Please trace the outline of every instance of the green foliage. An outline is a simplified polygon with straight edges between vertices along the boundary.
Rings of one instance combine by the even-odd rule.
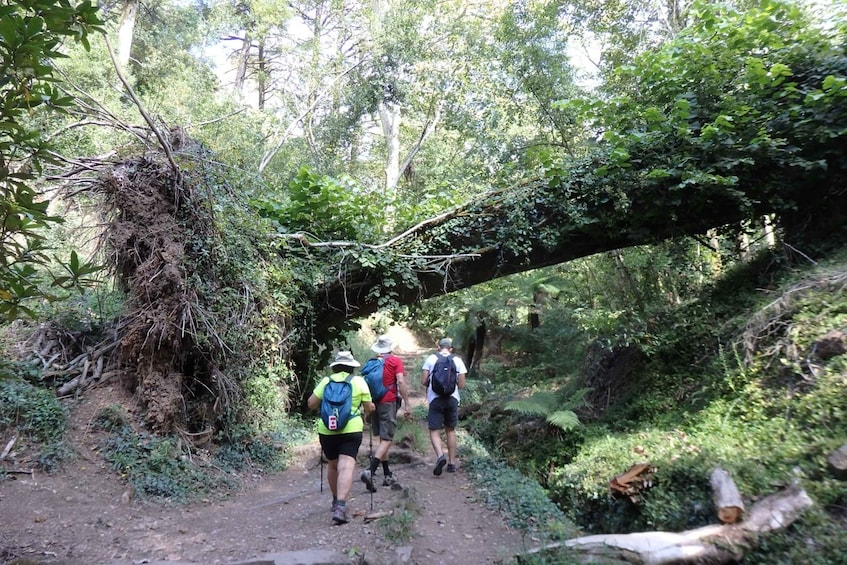
[[[459,443],[464,463],[479,495],[486,505],[504,513],[510,526],[516,528],[525,535],[540,537],[544,539],[565,539],[576,534],[575,528],[570,524],[561,511],[550,500],[545,492],[536,482],[526,478],[510,467],[490,456],[482,445],[471,438],[462,437]]]
[[[85,287],[90,287],[95,285],[99,282],[97,278],[92,278],[91,275],[102,271],[107,267],[104,265],[98,265],[92,262],[81,262],[76,250],[71,250],[69,261],[67,264],[60,264],[65,274],[53,277],[53,286],[58,286],[65,289],[76,289],[82,292]]]
[[[379,520],[378,525],[387,539],[399,542],[407,542],[412,539],[415,534],[415,521],[420,515],[423,509],[417,492],[412,486],[401,489],[399,497],[394,498],[394,508],[392,514]]]
[[[529,396],[509,401],[505,405],[505,409],[531,415],[544,417],[547,422],[563,430],[568,431],[580,425],[579,418],[573,410],[585,406],[584,398],[590,389],[582,389],[573,393],[564,394],[560,391],[549,391],[545,390],[535,391]]]
[[[110,432],[119,432],[131,425],[129,416],[120,404],[113,404],[102,409],[96,414],[92,424],[97,428]]]
[[[45,165],[53,160],[49,153],[50,147],[30,120],[32,114],[42,111],[65,111],[72,106],[72,100],[56,86],[53,60],[62,57],[62,39],[70,38],[88,47],[88,34],[102,30],[96,7],[86,0],[77,4],[66,1],[37,0],[33,1],[5,3],[0,9],[0,75],[4,77],[0,86],[0,212],[4,220],[0,228],[0,313],[12,320],[21,314],[34,315],[22,302],[30,298],[48,296],[39,287],[37,267],[48,262],[42,230],[62,220],[48,213],[49,201],[40,198],[32,182]]]
[[[365,194],[350,177],[337,180],[325,175],[320,175],[303,166],[288,184],[287,201],[283,203],[264,197],[255,198],[253,203],[263,216],[272,219],[283,233],[303,232],[324,240],[371,241],[380,236],[384,218],[383,207],[373,194]]]
[[[293,421],[287,422],[280,420],[276,422],[277,428],[271,432],[262,432],[248,424],[237,424],[229,426],[215,438],[219,446],[214,457],[223,469],[241,470],[248,468],[266,469],[271,471],[284,469],[286,461],[283,446],[298,443],[298,437],[301,441],[308,437],[308,430],[301,422]]]
[[[128,425],[115,429],[114,408],[109,408],[109,414],[97,419],[108,429],[112,429],[110,435],[101,442],[99,449],[108,463],[127,480],[138,498],[172,502],[185,502],[196,500],[234,486],[231,478],[210,468],[203,468],[191,462],[187,454],[181,451],[175,439],[157,437],[135,432]]]
[[[14,378],[0,379],[0,426],[14,428],[19,432],[38,441],[48,443],[58,441],[65,432],[67,423],[67,411],[54,394],[47,390]]]
[[[798,281],[796,272],[778,288],[782,298],[755,296],[760,289],[752,265],[742,270],[748,282],[740,287],[738,272],[717,286],[697,307],[680,309],[688,321],[679,339],[658,335],[663,344],[635,383],[640,389],[624,410],[612,408],[597,422],[584,427],[585,440],[572,459],[552,472],[549,484],[552,496],[579,525],[593,532],[621,532],[641,530],[682,530],[714,522],[707,475],[717,465],[730,471],[745,499],[761,497],[798,480],[822,509],[843,502],[843,489],[827,476],[826,455],[842,444],[847,428],[847,383],[843,356],[807,363],[815,343],[834,327],[843,327],[845,306],[840,287],[843,276],[843,262],[835,262],[834,269],[822,266]],[[814,545],[818,554],[837,555],[843,544],[832,533],[839,516],[826,516],[816,509],[795,526],[764,541],[755,552],[757,562],[791,562],[804,553],[797,542],[801,531]],[[653,486],[642,491],[635,500],[609,496],[608,481],[636,461],[649,461],[656,469]],[[722,353],[720,341],[744,342],[754,352],[747,359]],[[691,374],[692,359],[702,359],[704,355],[716,358],[707,373]],[[767,261],[756,264],[768,271],[772,286],[779,277]],[[712,301],[726,290],[732,295],[727,304]],[[677,323],[664,327],[663,333],[681,332]],[[697,337],[698,331],[710,337],[705,341]],[[757,302],[765,306],[760,312],[755,307]]]
[[[63,437],[67,427],[67,410],[51,391],[21,380],[20,367],[2,362],[0,366],[0,430],[20,436],[15,449],[21,452],[34,451],[33,457],[39,468],[47,472],[54,471],[64,462],[72,458],[73,454],[69,446],[64,442]]]

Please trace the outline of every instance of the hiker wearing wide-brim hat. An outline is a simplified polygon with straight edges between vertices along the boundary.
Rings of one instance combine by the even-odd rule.
[[[375,408],[368,386],[362,377],[354,374],[355,369],[360,366],[350,351],[339,351],[329,366],[334,371],[330,376],[324,377],[317,384],[307,402],[309,408],[315,410],[320,408],[321,414],[318,423],[319,440],[325,457],[328,462],[328,482],[333,496],[332,509],[332,522],[339,525],[349,521],[346,504],[351,490],[356,457],[362,441],[364,428],[363,415],[371,413]]]
[[[386,391],[381,398],[374,397],[376,412],[370,419],[373,435],[379,437],[379,442],[367,468],[361,475],[361,479],[371,493],[376,491],[374,476],[381,464],[384,478],[382,486],[392,486],[396,484],[396,479],[389,466],[389,450],[393,442],[397,425],[397,413],[402,403],[404,407],[404,416],[409,419],[410,413],[408,401],[409,395],[408,387],[404,377],[405,370],[402,359],[392,353],[395,343],[386,333],[379,336],[371,348],[378,356],[367,362],[362,370],[363,375],[369,374],[372,370],[376,372],[374,377],[365,376],[370,383],[372,378],[382,379],[379,389]],[[373,386],[371,392],[373,397],[376,392]]]

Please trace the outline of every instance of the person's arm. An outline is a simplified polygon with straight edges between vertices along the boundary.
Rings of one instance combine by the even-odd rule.
[[[323,391],[325,387],[329,380],[329,377],[323,377],[316,387],[311,395],[307,400],[307,405],[309,409],[314,410],[318,409],[321,403]],[[319,392],[322,396],[317,396]]]
[[[372,400],[370,390],[364,377],[360,375],[356,375],[353,381],[355,383],[354,392],[357,388],[360,392],[362,400],[361,400],[359,409],[363,416],[363,420],[367,422],[367,416],[376,410],[376,405]]]
[[[464,389],[466,384],[466,380],[467,368],[464,363],[462,359],[455,355],[454,354],[453,359],[457,372],[457,385],[458,389]],[[452,349],[451,352],[452,355]]]
[[[409,404],[409,391],[408,386],[405,380],[403,373],[397,373],[396,378],[399,392],[403,401],[404,411],[404,415],[410,415]]]
[[[427,369],[423,369],[422,372],[421,379],[420,383],[422,387],[426,388],[429,384],[429,370]]]
[[[319,408],[322,400],[313,393],[307,400],[308,409],[315,410]]]

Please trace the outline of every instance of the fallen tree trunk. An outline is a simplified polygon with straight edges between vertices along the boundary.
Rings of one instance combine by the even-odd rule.
[[[700,564],[725,564],[739,561],[761,535],[788,527],[808,508],[814,503],[802,488],[795,486],[763,499],[752,507],[745,521],[735,524],[711,525],[678,533],[660,531],[626,534],[610,534],[586,536],[539,548],[529,552],[537,554],[551,549],[568,548],[581,554],[621,560],[630,563],[653,565],[695,563]]]

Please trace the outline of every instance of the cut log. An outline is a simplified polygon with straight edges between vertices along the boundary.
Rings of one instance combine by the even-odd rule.
[[[713,501],[717,511],[719,520],[725,524],[733,524],[739,521],[743,515],[745,510],[743,501],[740,493],[737,487],[729,473],[723,469],[719,468],[715,468],[711,473],[710,478],[710,482],[713,493]]]
[[[632,563],[651,565],[663,565],[693,563],[700,564],[724,564],[739,562],[747,550],[752,547],[763,534],[788,527],[813,503],[805,491],[796,485],[779,493],[767,497],[752,506],[745,521],[735,524],[711,525],[679,533],[667,532],[649,532],[626,534],[612,534],[585,536],[531,550],[528,554],[534,554],[557,548],[569,548],[583,555],[601,556],[605,559],[617,559]]]
[[[60,386],[57,390],[57,396],[62,397],[67,395],[79,387],[84,383],[84,374],[80,374],[75,377],[69,381]]]

